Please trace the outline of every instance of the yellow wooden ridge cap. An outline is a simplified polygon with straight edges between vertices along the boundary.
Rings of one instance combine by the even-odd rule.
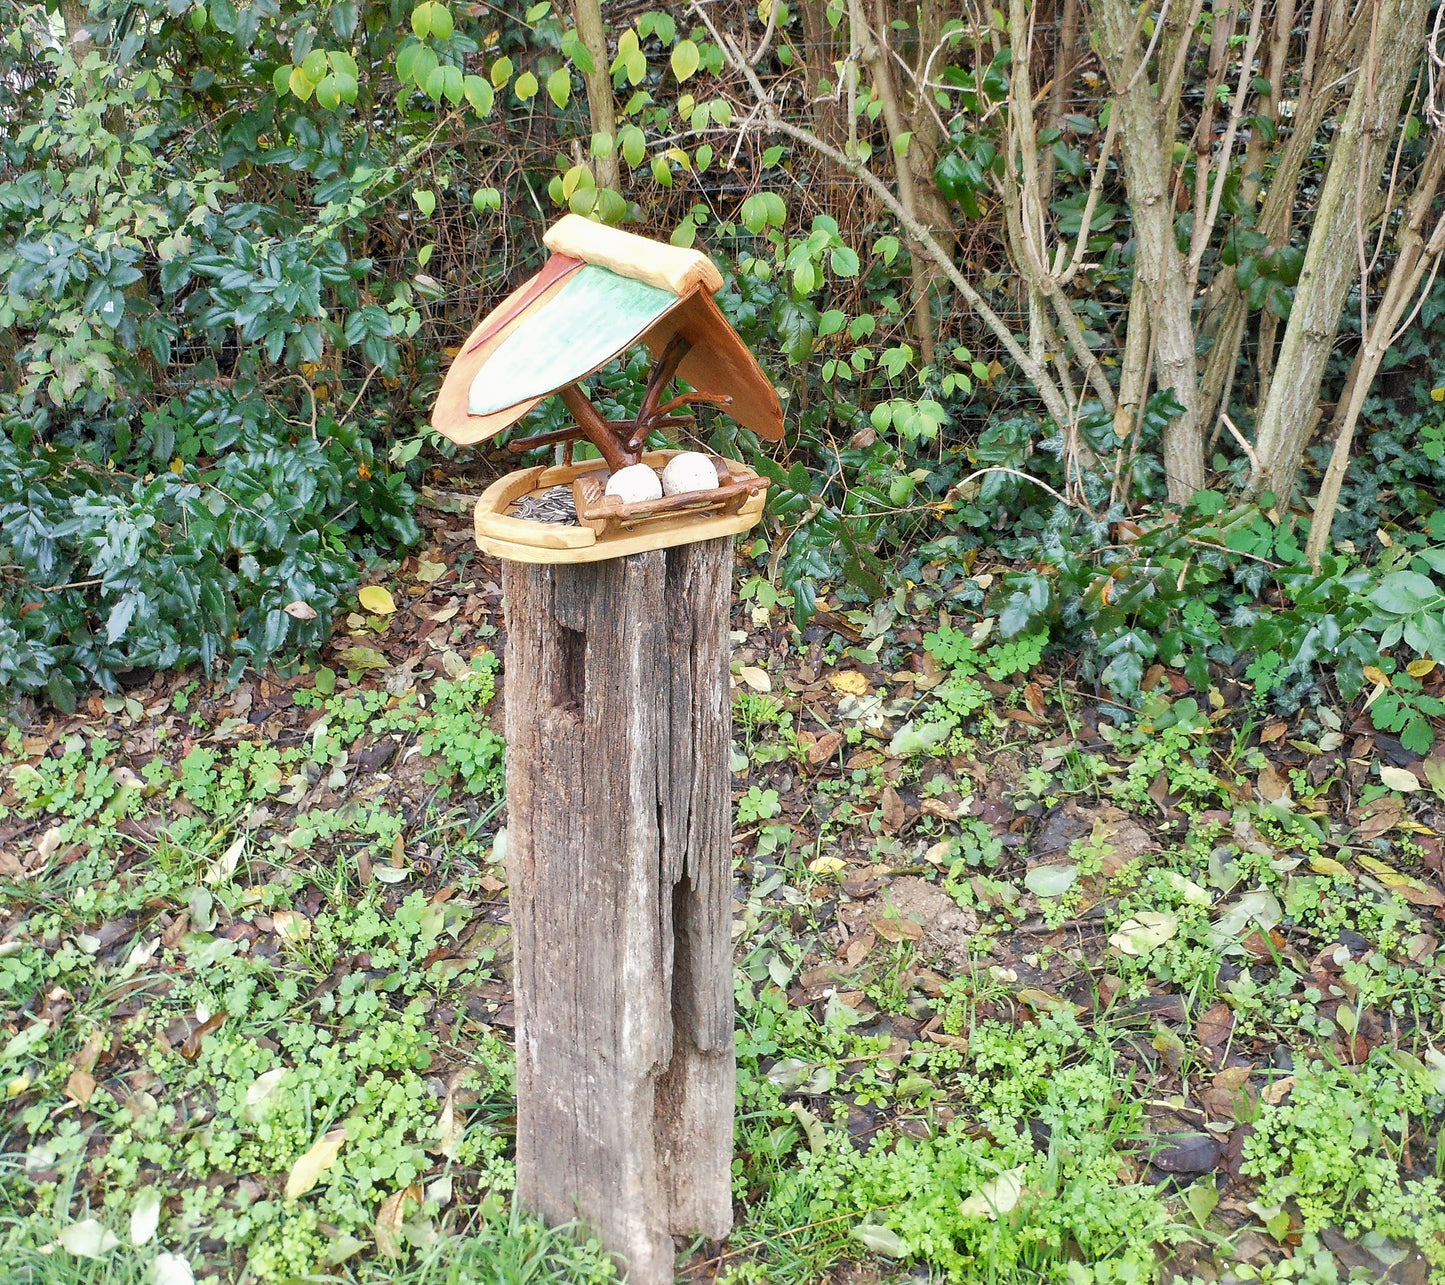
[[[708,257],[695,249],[673,246],[598,223],[577,214],[567,214],[544,233],[543,242],[551,251],[669,291],[681,297],[698,288],[706,289],[709,294],[716,294],[723,286],[722,274]]]

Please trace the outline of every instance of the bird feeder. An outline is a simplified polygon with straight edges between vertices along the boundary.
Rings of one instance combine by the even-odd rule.
[[[432,421],[437,431],[458,444],[479,444],[510,428],[546,397],[558,394],[574,422],[563,428],[512,440],[508,445],[517,454],[556,443],[564,448],[561,464],[510,472],[486,490],[475,507],[475,528],[478,545],[504,560],[575,564],[746,532],[761,516],[768,481],[738,461],[712,457],[715,486],[631,500],[607,493],[609,479],[622,470],[639,465],[661,472],[677,451],[646,451],[650,435],[692,426],[688,405],[713,405],[766,440],[780,439],[783,425],[777,393],[711,297],[723,284],[715,265],[697,250],[665,245],[568,214],[547,232],[543,241],[553,253],[543,268],[484,319],[457,354],[441,390]],[[607,421],[587,397],[579,382],[640,342],[657,358],[634,419]],[[569,488],[575,521],[541,521],[529,516],[558,487]],[[581,439],[595,446],[602,459],[573,463],[570,448]],[[691,389],[664,401],[669,385],[680,377]]]
[[[722,279],[707,257],[566,216],[546,234],[547,265],[484,320],[453,361],[432,419],[437,430],[460,444],[480,443],[514,425],[544,398],[557,393],[571,414],[571,425],[508,443],[516,451],[560,444],[561,463],[511,472],[487,489],[475,507],[476,542],[503,561],[508,838],[517,1064],[516,1198],[551,1223],[585,1220],[622,1264],[632,1285],[672,1282],[676,1237],[722,1239],[730,1231],[734,1093],[729,632],[734,538],[760,518],[767,481],[737,460],[646,449],[650,435],[685,426],[688,405],[714,405],[767,440],[783,433],[777,394],[712,299]],[[657,359],[633,419],[608,422],[583,392],[580,381],[639,342]],[[579,462],[569,452],[579,439],[595,445],[601,459]],[[675,378],[690,390],[667,397]]]

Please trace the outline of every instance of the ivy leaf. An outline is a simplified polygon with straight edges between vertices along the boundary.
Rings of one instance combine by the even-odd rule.
[[[514,91],[518,99],[523,102],[530,101],[537,94],[539,87],[538,81],[531,71],[525,71],[518,77],[514,86]]]
[[[684,39],[675,46],[671,55],[670,64],[674,75],[679,82],[685,81],[696,72],[700,63],[700,53],[696,43],[689,39]]]
[[[547,79],[547,91],[554,104],[560,109],[565,108],[570,98],[571,84],[570,73],[564,68],[558,68]]]
[[[426,189],[417,189],[412,192],[413,200],[424,217],[430,218],[436,207],[437,199],[435,193]]]

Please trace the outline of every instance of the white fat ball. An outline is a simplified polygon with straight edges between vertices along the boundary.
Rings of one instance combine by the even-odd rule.
[[[663,469],[662,484],[664,493],[669,496],[698,491],[713,490],[720,484],[715,466],[707,456],[698,452],[682,452],[672,458]]]
[[[639,463],[619,470],[611,475],[605,487],[605,495],[618,497],[623,503],[628,504],[658,499],[663,495],[662,483],[656,472],[647,465]]]

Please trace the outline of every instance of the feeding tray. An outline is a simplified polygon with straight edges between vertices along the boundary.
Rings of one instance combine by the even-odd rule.
[[[536,563],[572,563],[598,561],[689,542],[743,533],[757,523],[762,513],[768,480],[739,462],[712,457],[719,474],[719,487],[629,504],[603,494],[608,471],[604,461],[535,467],[510,473],[486,489],[475,507],[476,542],[484,551],[508,560]],[[557,487],[567,487],[578,518],[574,524],[536,521],[515,514]],[[646,453],[640,461],[660,471],[676,451]]]
[[[476,506],[476,531],[479,547],[498,556],[524,562],[592,562],[746,531],[760,519],[768,480],[738,461],[714,459],[717,487],[629,503],[604,493],[610,474],[641,462],[660,471],[676,451],[643,452],[650,434],[693,423],[678,411],[695,402],[714,405],[767,440],[781,438],[784,424],[776,391],[711,297],[723,282],[714,264],[699,252],[652,241],[568,214],[543,237],[552,254],[545,266],[484,319],[454,358],[431,421],[438,432],[462,445],[483,442],[509,428],[549,395],[558,394],[575,422],[565,428],[509,442],[517,452],[557,443],[565,452],[561,464],[514,471],[489,487]],[[589,400],[578,382],[639,342],[657,356],[635,419],[607,421]],[[558,487],[568,487],[575,512],[562,522],[534,519],[535,501]],[[573,463],[571,445],[585,439],[597,448],[603,459]],[[663,403],[661,394],[676,377],[692,389]]]

